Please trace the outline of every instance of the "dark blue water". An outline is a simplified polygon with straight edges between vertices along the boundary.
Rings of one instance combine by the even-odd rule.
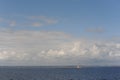
[[[22,68],[18,67],[20,68],[13,67],[9,67],[5,68],[4,67],[0,68],[0,80],[120,80],[120,68],[118,67],[99,67],[83,68],[78,69],[72,68],[44,68],[26,67]]]

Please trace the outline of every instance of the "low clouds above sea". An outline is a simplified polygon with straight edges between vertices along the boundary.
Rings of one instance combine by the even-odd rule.
[[[70,35],[63,32],[47,31],[43,31],[23,30],[15,31],[5,30],[1,30],[0,33],[0,65],[27,65],[25,66],[32,65],[71,65],[69,64],[78,65],[78,64],[85,65],[120,65],[120,44],[118,41],[110,40],[95,40],[83,38],[76,38]]]

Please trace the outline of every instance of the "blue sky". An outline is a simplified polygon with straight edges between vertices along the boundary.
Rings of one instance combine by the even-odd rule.
[[[92,1],[84,0],[68,0],[70,1],[64,0],[49,0],[51,1],[45,0],[32,0],[26,1],[22,0],[18,1],[14,0],[10,1],[6,0],[1,0],[0,5],[0,16],[4,18],[4,17],[8,19],[12,19],[16,20],[18,16],[20,17],[23,16],[46,16],[54,18],[58,20],[58,23],[54,25],[50,25],[53,27],[49,27],[49,26],[36,28],[30,27],[30,29],[45,30],[51,30],[62,31],[67,32],[74,35],[81,36],[79,35],[95,36],[95,34],[87,32],[86,33],[86,29],[91,28],[98,28],[98,27],[102,28],[105,32],[105,33],[98,34],[97,36],[106,36],[104,37],[113,36],[118,36],[120,35],[119,31],[120,27],[119,28],[120,22],[119,24],[120,17],[119,13],[120,15],[119,7],[120,9],[119,3],[120,1],[116,0],[115,1],[111,0],[90,0]],[[22,29],[26,29],[28,28],[24,28]],[[21,22],[20,20],[19,23]],[[17,17],[15,17],[16,15]]]
[[[3,65],[7,65],[11,63],[13,63],[13,65],[17,64],[18,62],[22,65],[27,64],[25,63],[21,63],[22,58],[16,62],[16,58],[15,56],[15,60],[11,60],[12,56],[12,52],[13,53],[17,56],[20,53],[22,48],[23,53],[27,53],[31,54],[27,57],[29,62],[25,61],[30,65],[31,64],[28,57],[29,57],[35,53],[40,53],[41,57],[43,52],[49,55],[56,55],[51,57],[50,58],[51,62],[44,64],[43,62],[43,65],[53,65],[58,63],[54,61],[57,53],[60,53],[60,58],[62,54],[63,59],[65,59],[66,63],[61,62],[60,64],[69,64],[69,63],[67,59],[68,58],[63,56],[64,53],[68,54],[71,53],[78,53],[78,55],[82,51],[87,54],[86,49],[86,48],[90,48],[90,44],[92,47],[93,53],[100,54],[101,52],[104,54],[108,54],[110,55],[114,53],[120,53],[119,50],[120,46],[119,48],[120,26],[120,4],[119,6],[120,1],[118,0],[10,0],[0,0],[0,22],[1,36],[0,38],[2,42],[1,41],[1,46],[0,46],[2,51],[1,54],[2,57],[0,58]],[[116,64],[111,64],[112,60],[107,55],[104,59],[100,57],[104,55],[98,55],[100,64],[101,65],[107,64],[100,61],[104,61],[111,65],[115,65],[118,64],[119,59],[115,60]],[[82,56],[81,62],[82,65],[84,60],[86,65],[90,59],[92,63],[92,64],[96,64],[94,60],[96,60],[96,55],[94,58],[91,54],[91,58],[86,58],[86,56]],[[84,45],[88,45],[80,50],[81,46],[80,42],[84,42],[83,39],[88,39],[88,44],[84,44]],[[62,49],[60,44],[64,44],[62,46],[66,44],[69,46],[71,45],[70,49],[73,49],[73,51],[66,51],[70,48],[66,47]],[[70,62],[74,62],[71,64],[80,64],[80,63],[79,59],[75,60],[74,59]],[[30,46],[33,47],[40,47],[40,51],[38,48],[34,50],[30,51]],[[30,39],[30,35],[33,38],[39,37],[37,41],[37,39],[35,39],[36,43],[34,41],[34,40]],[[9,58],[6,57],[9,53],[11,50],[11,55],[9,55]],[[12,62],[6,62],[6,58],[8,60],[10,59]],[[105,50],[103,50],[101,46],[105,46]],[[26,56],[24,56],[23,60],[26,60]],[[44,48],[43,48],[39,45],[44,45]],[[98,52],[94,51],[94,47],[95,48]],[[103,41],[107,40],[110,42],[105,42]],[[49,45],[53,45],[51,47],[47,46]],[[114,51],[110,49],[115,48]],[[70,56],[69,58],[73,57],[69,55],[66,56]],[[118,42],[116,42],[112,40],[116,40]],[[37,44],[38,42],[39,46],[34,44],[36,44]],[[115,54],[114,57],[117,55],[119,54]],[[51,53],[56,53],[54,54],[49,54]],[[19,48],[18,45],[19,45],[21,46]],[[90,51],[87,49],[90,53],[91,49]],[[109,49],[111,50],[109,53]],[[16,52],[16,51],[20,51],[20,52]],[[37,56],[33,56],[33,58],[35,57]],[[42,36],[43,40],[41,38]],[[9,41],[6,40],[8,39]],[[22,44],[20,45],[21,42]],[[112,45],[107,45],[110,44]],[[116,51],[118,52],[113,52]],[[32,64],[35,65],[37,64]]]

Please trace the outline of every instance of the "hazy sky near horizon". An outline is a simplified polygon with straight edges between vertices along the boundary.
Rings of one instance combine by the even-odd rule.
[[[29,66],[48,65],[76,65],[80,64],[85,65],[120,65],[120,9],[120,1],[118,0],[0,0],[0,66],[8,65],[12,66],[21,65]]]

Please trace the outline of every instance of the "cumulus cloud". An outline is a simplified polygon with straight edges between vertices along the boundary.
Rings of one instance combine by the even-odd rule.
[[[93,65],[120,65],[120,42],[108,41],[99,40],[99,41],[87,39],[76,39],[69,35],[62,32],[56,32],[38,31],[28,31],[24,30],[20,31],[16,31],[2,30],[4,31],[0,31],[0,64],[3,65],[70,65],[74,64]]]

